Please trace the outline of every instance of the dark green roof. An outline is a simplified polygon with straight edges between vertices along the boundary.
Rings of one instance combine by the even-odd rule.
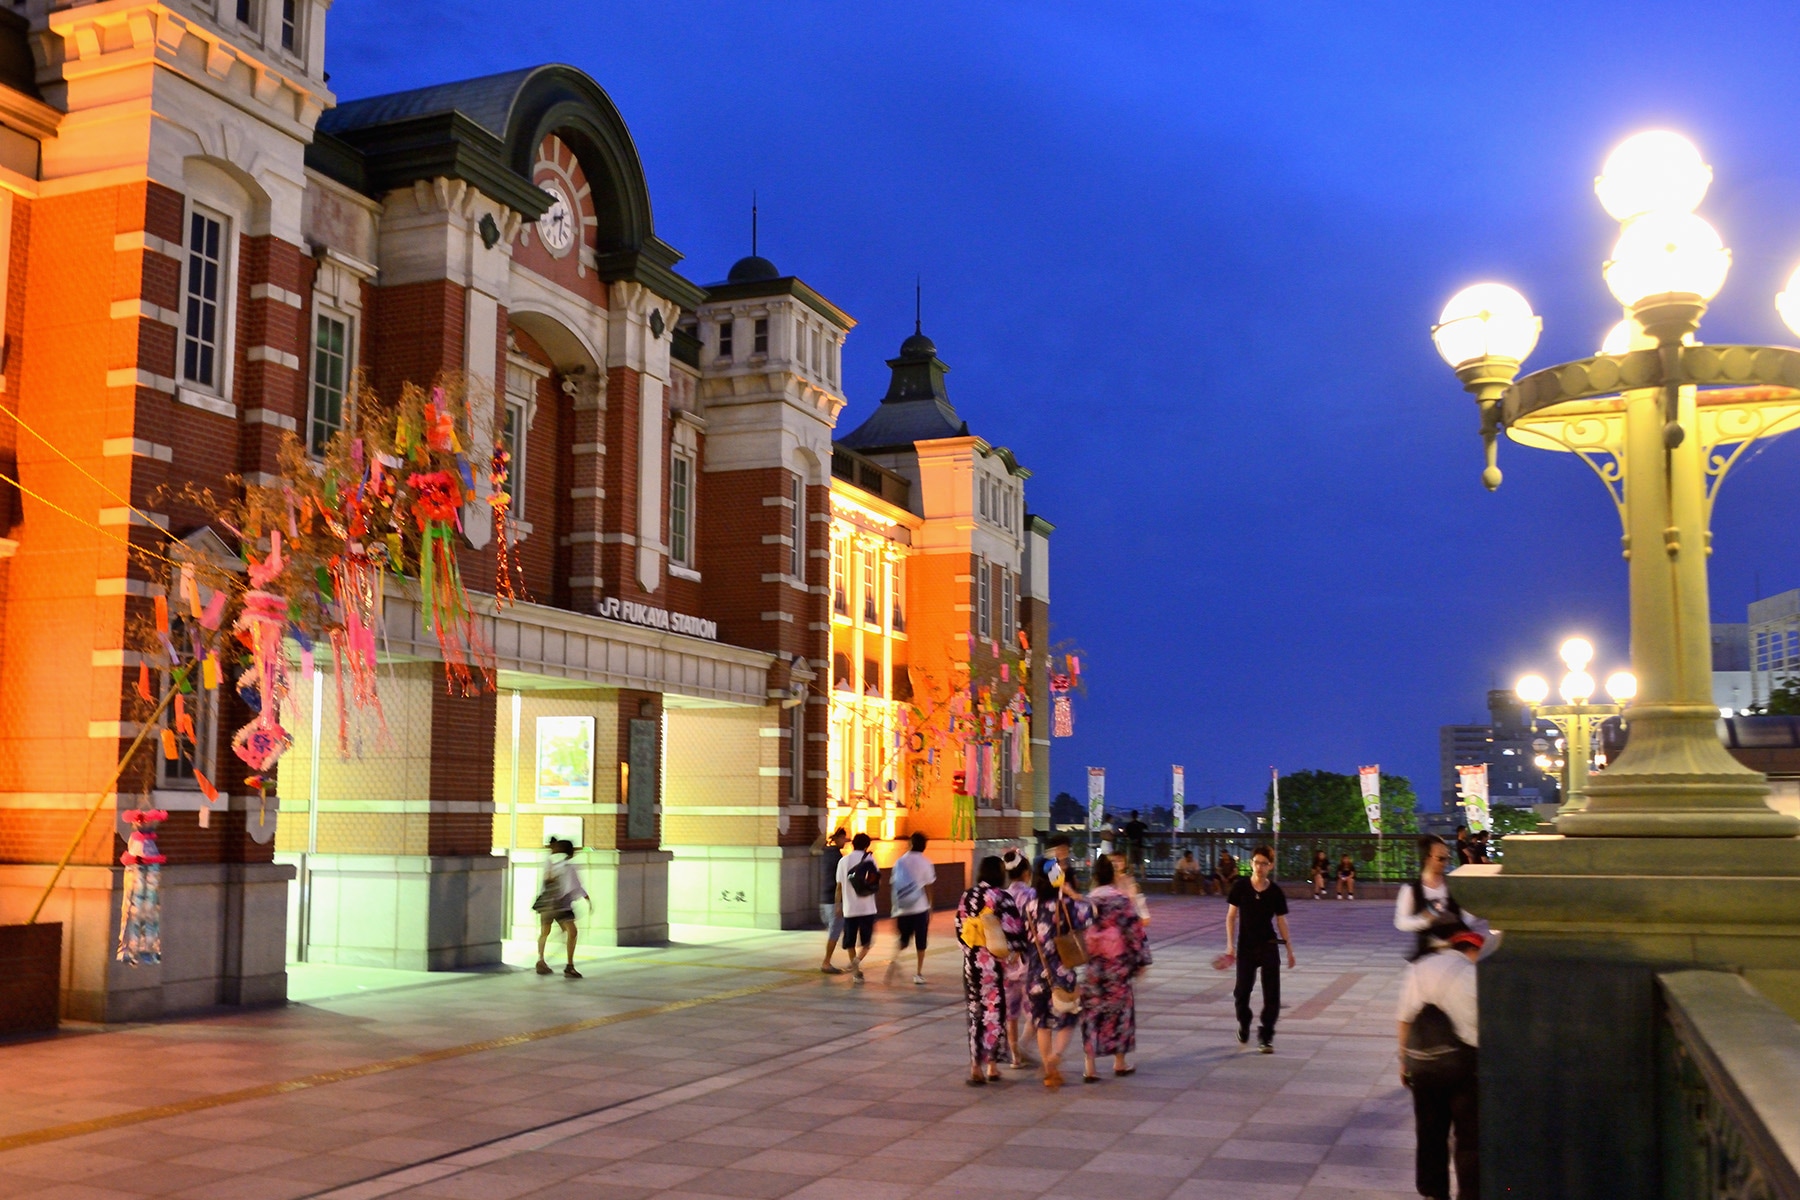
[[[706,300],[710,302],[790,295],[841,329],[846,331],[855,326],[856,321],[795,276],[781,276],[775,278],[729,279],[725,282],[708,286],[705,290]]]
[[[852,432],[834,440],[847,448],[868,452],[910,448],[915,442],[970,435],[970,430],[949,401],[943,375],[950,369],[937,357],[935,344],[916,329],[902,344],[900,355],[887,361],[892,371],[889,390],[876,411]]]
[[[344,102],[321,115],[317,128],[340,137],[344,132],[418,117],[458,112],[499,139],[506,138],[512,108],[526,79],[541,68],[532,67],[466,80]]]

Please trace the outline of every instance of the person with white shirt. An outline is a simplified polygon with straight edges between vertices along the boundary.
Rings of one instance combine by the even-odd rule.
[[[1449,1200],[1450,1142],[1454,1132],[1454,1155],[1459,1200],[1479,1200],[1477,959],[1485,941],[1479,933],[1463,930],[1450,935],[1445,946],[1412,962],[1404,977],[1397,1014],[1401,1082],[1412,1090],[1416,1128],[1415,1186],[1420,1196]]]
[[[1449,893],[1446,875],[1451,859],[1451,851],[1442,838],[1435,835],[1425,835],[1418,839],[1421,872],[1418,878],[1400,889],[1396,899],[1394,924],[1399,931],[1416,934],[1416,945],[1408,960],[1417,960],[1441,946],[1450,935],[1466,927],[1472,915],[1465,912]]]
[[[839,860],[835,888],[837,904],[844,917],[843,948],[850,956],[850,970],[854,984],[864,983],[861,964],[872,946],[873,928],[878,908],[879,872],[869,848],[871,840],[867,833],[858,833],[852,840],[852,849]]]
[[[889,965],[885,981],[891,984],[910,941],[916,948],[916,966],[913,982],[918,987],[927,983],[923,973],[932,903],[931,888],[936,879],[934,866],[923,853],[927,840],[923,833],[915,832],[910,836],[910,848],[897,859],[891,871],[891,911],[895,918],[899,937],[895,958]]]

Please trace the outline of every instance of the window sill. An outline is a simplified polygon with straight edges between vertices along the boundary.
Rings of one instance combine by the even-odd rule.
[[[185,386],[178,386],[176,398],[179,402],[199,409],[235,419],[239,415],[236,405],[228,400],[213,394],[193,389]]]
[[[511,544],[515,545],[527,539],[534,531],[534,526],[530,521],[516,520],[509,520],[507,526]]]
[[[678,578],[695,582],[699,582],[703,579],[701,573],[690,568],[671,561],[668,565],[671,576]]]

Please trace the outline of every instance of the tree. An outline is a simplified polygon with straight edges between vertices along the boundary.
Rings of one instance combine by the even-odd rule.
[[[1050,813],[1052,827],[1066,825],[1083,825],[1086,820],[1086,806],[1078,801],[1070,793],[1062,792],[1056,795],[1051,804]]]
[[[1324,833],[1368,833],[1369,829],[1358,776],[1309,769],[1280,777],[1281,818],[1284,830]],[[1404,834],[1417,832],[1416,796],[1408,778],[1396,775],[1384,775],[1381,782],[1382,834]],[[1265,803],[1272,798],[1265,789]]]
[[[1760,706],[1751,706],[1744,710],[1747,714],[1760,715],[1800,715],[1800,680],[1792,676],[1786,676],[1778,683],[1772,683],[1768,701]]]
[[[1535,832],[1540,819],[1534,808],[1497,804],[1490,807],[1492,829],[1490,839],[1502,837],[1510,834]]]

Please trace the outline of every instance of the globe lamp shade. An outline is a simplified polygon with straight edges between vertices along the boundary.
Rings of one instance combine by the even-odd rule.
[[[1608,677],[1605,684],[1606,690],[1611,699],[1618,703],[1624,703],[1635,698],[1637,691],[1637,680],[1630,671],[1617,671]]]
[[[1704,198],[1713,176],[1693,143],[1681,135],[1667,131],[1646,131],[1628,138],[1610,153],[1594,186],[1602,206],[1615,219],[1623,223],[1648,212],[1691,213]]]
[[[1559,654],[1562,660],[1571,671],[1580,671],[1592,660],[1594,653],[1593,645],[1584,638],[1574,637],[1566,640],[1559,649]]]
[[[1703,219],[1690,213],[1650,212],[1633,218],[1624,226],[1610,261],[1604,265],[1604,277],[1615,298],[1630,309],[1650,298],[1665,295],[1691,296],[1709,302],[1722,287],[1731,263],[1730,251],[1724,247],[1718,233]]]
[[[1605,336],[1599,350],[1602,355],[1621,356],[1630,352],[1634,332],[1630,320],[1622,320],[1611,328]]]
[[[1571,704],[1582,704],[1593,694],[1595,683],[1591,675],[1581,670],[1571,670],[1561,682],[1560,693],[1565,702]]]
[[[1777,295],[1775,302],[1778,313],[1791,331],[1800,336],[1800,267],[1797,267],[1788,280],[1784,291]]]
[[[1522,294],[1503,284],[1486,283],[1469,286],[1456,294],[1445,307],[1432,334],[1438,352],[1452,368],[1485,358],[1501,358],[1521,363],[1535,346],[1542,324]]]
[[[1536,675],[1527,675],[1519,678],[1514,691],[1520,700],[1529,705],[1537,705],[1547,698],[1549,691],[1549,684],[1543,677]]]

